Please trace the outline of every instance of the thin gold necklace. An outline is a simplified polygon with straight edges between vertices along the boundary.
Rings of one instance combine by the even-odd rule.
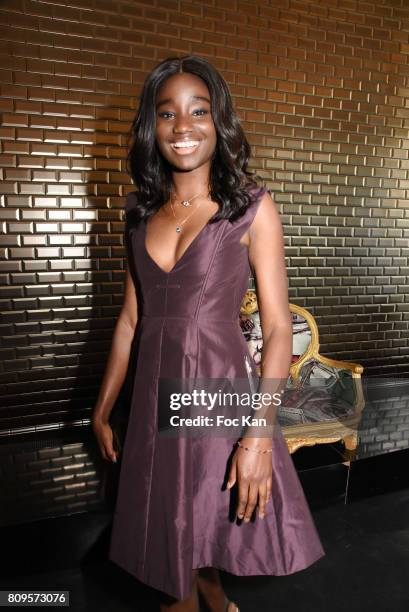
[[[180,203],[185,207],[189,207],[194,199],[200,195],[202,195],[201,192],[197,194],[188,199],[184,200],[180,200],[179,198]],[[172,198],[176,199],[176,192],[172,191],[171,196],[171,200]]]
[[[179,222],[175,229],[176,232],[179,233],[182,231],[183,227],[182,227],[191,216],[199,209],[201,202],[198,205],[186,218]],[[176,220],[177,220],[173,206],[172,201],[170,203],[173,215]]]

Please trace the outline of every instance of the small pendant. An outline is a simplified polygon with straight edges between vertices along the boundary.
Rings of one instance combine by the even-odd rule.
[[[186,207],[190,206],[190,201],[188,200],[184,200],[183,202],[182,200],[182,204],[185,208]]]
[[[176,232],[179,233],[182,231],[182,227],[180,226],[176,226]]]

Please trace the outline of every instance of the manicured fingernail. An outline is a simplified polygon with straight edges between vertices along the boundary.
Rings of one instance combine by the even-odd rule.
[[[265,516],[263,513],[259,513],[259,518],[264,519],[264,515]]]
[[[242,514],[238,514],[238,518],[241,519],[242,519],[244,515]]]
[[[244,522],[246,522],[246,523],[250,521],[250,518],[246,517],[245,519],[244,517]]]

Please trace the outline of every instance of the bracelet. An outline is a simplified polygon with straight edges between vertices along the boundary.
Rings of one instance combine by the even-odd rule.
[[[259,454],[263,454],[267,453],[272,452],[273,449],[272,448],[264,450],[260,450],[244,446],[238,441],[235,443],[240,447],[247,451],[251,451],[255,452]]]

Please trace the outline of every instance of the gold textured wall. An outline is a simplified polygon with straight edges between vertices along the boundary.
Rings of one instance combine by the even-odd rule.
[[[367,374],[408,374],[409,177],[408,138],[409,98],[409,3],[404,0],[252,0],[248,1],[104,0],[4,0],[0,2],[1,142],[1,348],[1,382],[0,431],[7,434],[14,428],[34,429],[68,422],[85,423],[99,387],[115,319],[121,304],[124,278],[123,217],[124,196],[132,187],[125,170],[126,135],[137,105],[138,96],[145,74],[160,60],[170,55],[197,53],[211,60],[227,80],[254,152],[252,164],[271,189],[281,212],[285,230],[291,300],[310,309],[320,326],[322,353],[363,363]]]

